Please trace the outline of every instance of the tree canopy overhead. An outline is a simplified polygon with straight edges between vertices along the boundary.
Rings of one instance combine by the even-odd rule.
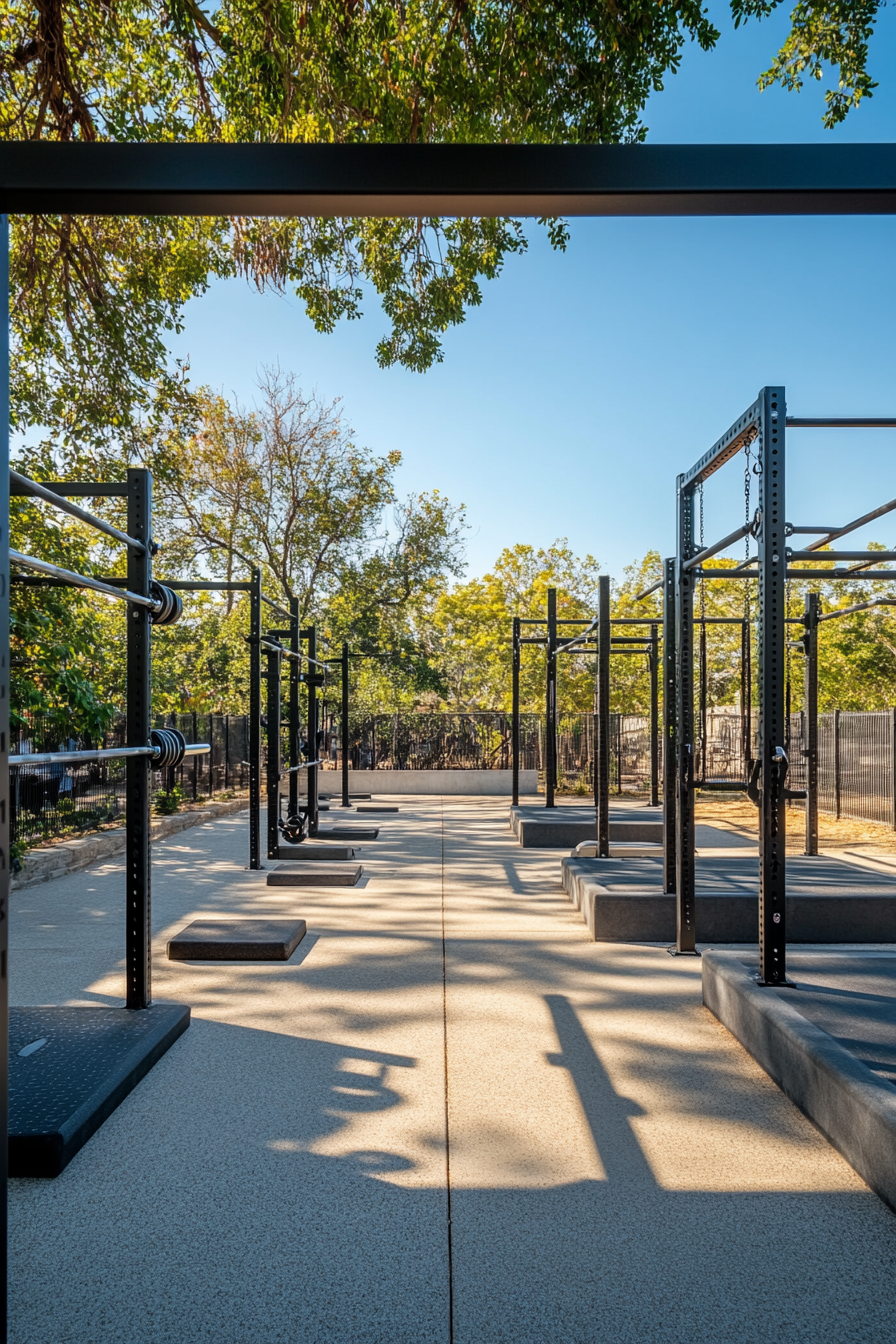
[[[645,102],[677,68],[688,40],[710,49],[719,35],[700,0],[404,0],[227,0],[218,7],[195,0],[0,0],[0,136],[11,139],[167,141],[618,143],[641,140]],[[527,248],[520,221],[505,219],[180,220],[36,217],[17,221],[13,241],[14,425],[47,424],[72,444],[122,433],[157,405],[185,399],[185,380],[169,366],[165,336],[179,326],[183,304],[215,278],[243,275],[260,287],[295,290],[317,330],[331,332],[339,320],[359,317],[366,290],[379,296],[388,324],[375,353],[380,364],[424,370],[442,358],[441,336],[481,300],[481,282],[498,276],[507,258]],[[763,79],[793,88],[832,65],[840,81],[828,95],[826,120],[833,125],[874,88],[866,60],[879,0],[800,0],[788,41]],[[769,14],[777,0],[730,0],[736,24]],[[553,245],[564,247],[567,231],[557,221],[546,221]]]

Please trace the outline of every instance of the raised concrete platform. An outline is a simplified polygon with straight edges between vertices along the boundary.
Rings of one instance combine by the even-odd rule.
[[[896,1211],[896,1047],[896,953],[827,952],[788,953],[788,976],[794,980],[794,988],[768,989],[756,984],[757,959],[740,952],[711,950],[702,958],[703,1002],[880,1196]]]
[[[346,861],[354,858],[354,850],[349,846],[333,844],[316,844],[312,841],[294,845],[286,844],[281,842],[278,847],[278,853],[277,857],[281,860],[324,861]]]
[[[371,827],[335,826],[319,829],[313,840],[341,840],[358,842],[378,839],[379,827]]]
[[[306,865],[292,860],[289,864],[281,864],[269,872],[266,880],[268,886],[355,886],[364,872],[362,865],[354,863],[338,864],[313,863]]]
[[[593,807],[563,806],[553,809],[520,806],[510,808],[510,826],[523,848],[573,848],[580,842],[597,838],[596,821]],[[662,822],[655,812],[645,819],[631,820],[631,809],[620,809],[610,813],[610,840],[628,843],[643,842],[662,844],[663,836]]]
[[[892,876],[829,857],[787,858],[787,941],[798,943],[896,942],[896,883]],[[595,940],[613,942],[670,942],[676,935],[676,896],[662,892],[662,865],[660,859],[563,859],[561,866],[563,888],[582,916]],[[700,942],[751,943],[758,942],[758,859],[731,855],[697,859],[697,937]]]
[[[99,1007],[10,1008],[9,1119],[9,1175],[15,1177],[56,1177],[190,1024],[190,1008],[179,1004],[158,1004],[144,1011]]]
[[[170,960],[235,961],[287,961],[306,934],[306,923],[304,919],[264,919],[208,920],[195,921],[167,943],[167,955]]]

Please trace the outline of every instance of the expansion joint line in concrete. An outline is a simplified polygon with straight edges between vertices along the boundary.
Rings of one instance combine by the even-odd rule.
[[[448,1286],[448,1310],[449,1344],[453,1344],[454,1337],[453,1300],[452,1208],[451,1191],[449,1108],[448,1014],[447,1009],[447,965],[445,887],[445,844],[444,797],[441,801],[440,852],[442,983],[443,995],[443,1048],[444,1070],[444,1111],[446,1183]]]

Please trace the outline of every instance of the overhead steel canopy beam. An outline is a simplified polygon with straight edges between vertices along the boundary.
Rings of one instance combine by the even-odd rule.
[[[896,144],[751,145],[343,145],[64,143],[31,140],[0,145],[0,211],[12,213],[369,216],[625,216],[851,214],[896,213]]]

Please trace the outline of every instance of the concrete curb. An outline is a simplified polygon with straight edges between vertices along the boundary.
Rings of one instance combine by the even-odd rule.
[[[896,1210],[896,1087],[879,1076],[772,990],[758,987],[740,953],[713,950],[705,952],[702,959],[703,1002],[866,1182],[892,1209]]]
[[[87,867],[124,852],[126,840],[125,826],[120,826],[108,831],[89,834],[56,844],[48,848],[29,851],[25,856],[22,870],[11,877],[11,891],[18,891]],[[246,810],[249,806],[247,797],[208,804],[201,809],[153,819],[151,833],[154,840],[163,839],[213,819]]]

